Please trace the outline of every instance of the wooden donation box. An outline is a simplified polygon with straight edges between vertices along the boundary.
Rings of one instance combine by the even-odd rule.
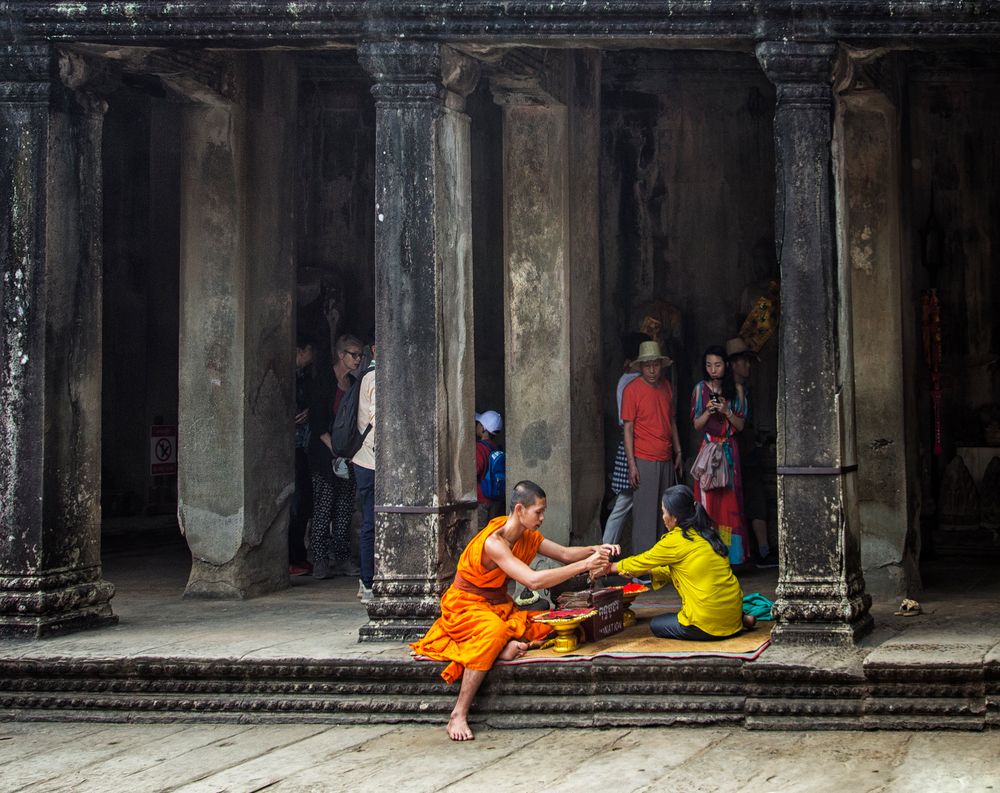
[[[586,642],[595,642],[609,637],[623,630],[625,626],[623,597],[621,588],[606,588],[589,593],[592,607],[597,610],[597,614],[584,621],[582,625]]]

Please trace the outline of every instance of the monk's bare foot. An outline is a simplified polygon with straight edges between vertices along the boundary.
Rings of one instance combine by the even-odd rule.
[[[529,645],[524,642],[516,640],[510,640],[499,655],[499,659],[508,661],[517,659],[523,655],[529,649]]]
[[[742,620],[743,618],[743,625],[745,630],[752,630],[755,626],[757,621],[755,616],[744,614]]]
[[[449,737],[454,741],[465,741],[474,740],[474,735],[464,715],[452,713],[446,728]]]

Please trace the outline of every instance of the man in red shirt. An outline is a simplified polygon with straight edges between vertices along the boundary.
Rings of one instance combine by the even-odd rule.
[[[665,489],[675,484],[683,469],[681,447],[677,428],[672,388],[663,370],[672,364],[671,359],[661,353],[658,342],[648,341],[641,344],[638,357],[633,361],[633,368],[641,375],[626,386],[622,399],[621,417],[623,421],[625,451],[628,464],[629,480],[634,492],[632,542],[634,554],[652,548],[660,534],[660,497]]]

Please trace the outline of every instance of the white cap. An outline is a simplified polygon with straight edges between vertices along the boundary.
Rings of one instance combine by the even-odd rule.
[[[481,424],[483,428],[492,434],[499,432],[503,427],[503,421],[499,413],[491,409],[480,414],[475,414],[475,420]]]

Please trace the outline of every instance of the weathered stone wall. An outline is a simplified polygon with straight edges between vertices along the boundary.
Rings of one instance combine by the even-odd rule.
[[[471,120],[473,259],[474,274],[475,394],[476,411],[497,410],[505,419],[505,366],[504,327],[506,308],[504,300],[503,215],[502,115],[485,81],[467,99],[467,111]]]
[[[907,451],[916,445],[916,428],[907,407],[909,389],[904,386],[908,348],[904,327],[914,321],[908,294],[910,266],[904,266],[899,192],[901,147],[898,78],[895,59],[865,61],[860,59],[842,60],[842,87],[837,102],[834,149],[837,183],[840,268],[850,295],[853,344],[857,479],[858,504],[862,535],[861,549],[864,574],[869,591],[892,599],[919,594],[920,579],[916,561],[919,550],[914,458]]]
[[[612,455],[619,439],[614,388],[621,370],[620,334],[639,329],[647,304],[660,299],[675,305],[682,314],[681,336],[675,355],[678,411],[686,459],[691,460],[699,441],[688,420],[692,385],[701,378],[700,361],[704,348],[736,336],[751,300],[769,278],[778,277],[774,249],[774,91],[752,57],[740,54],[635,51],[605,53],[601,177],[602,309],[604,389],[607,453]],[[755,424],[761,430],[774,433],[778,343],[770,342],[753,374]]]
[[[330,4],[329,0],[300,0],[291,3],[233,2],[220,7],[218,0],[197,0],[163,4],[152,2],[69,4],[55,0],[10,3],[5,24],[27,42],[44,37],[160,45],[164,40],[189,38],[229,46],[317,46],[346,45],[372,39],[482,41],[516,45],[530,40],[587,41],[594,43],[639,46],[686,43],[694,47],[747,45],[762,40],[828,40],[833,34],[845,40],[883,42],[896,40],[907,46],[920,39],[951,43],[996,37],[1000,11],[993,3],[929,3],[925,0],[866,0],[862,14],[854,3],[817,0],[808,3],[774,2],[749,4],[744,0],[710,0],[681,4],[668,0],[628,0],[600,3],[554,3],[547,0],[524,0],[515,7],[487,3],[423,2],[416,4],[361,2]]]
[[[909,197],[908,241],[914,254],[914,299],[916,321],[920,321],[919,301],[921,291],[936,285],[941,305],[943,356],[942,444],[944,449],[942,465],[950,459],[958,445],[982,445],[986,440],[985,423],[1000,420],[1000,368],[994,364],[1000,350],[1000,200],[996,188],[996,163],[1000,158],[1000,73],[996,59],[979,56],[945,58],[915,55],[909,59],[908,101],[904,128],[908,133],[908,156],[904,171],[903,194]],[[924,468],[930,469],[929,451],[933,446],[933,426],[929,394],[929,378],[918,336],[914,353],[917,365],[914,375],[921,396],[920,415]],[[925,229],[932,216],[944,240],[933,273],[923,266]],[[925,493],[925,501],[936,499],[937,493]]]
[[[374,330],[374,172],[375,120],[370,78],[361,70],[353,51],[300,56],[300,86],[296,232],[300,280],[299,329],[318,336],[324,327],[321,313],[306,301],[316,300],[318,277],[325,277],[337,285],[339,308],[339,332],[352,332],[364,338]],[[504,416],[504,309],[503,293],[501,117],[487,86],[481,84],[468,98],[468,113],[471,120],[473,243],[475,321],[476,411],[497,410]]]
[[[600,267],[599,179],[601,132],[602,54],[584,50],[574,52],[567,94],[569,113],[569,149],[572,165],[569,175],[570,273],[571,389],[570,420],[571,457],[573,461],[572,492],[573,520],[570,541],[577,545],[597,542],[601,534],[601,510],[604,485],[604,440],[601,433],[605,383],[609,380],[601,370],[601,324],[597,319],[602,310]]]
[[[354,51],[305,56],[300,59],[300,101],[298,115],[297,185],[295,190],[297,259],[300,272],[299,317],[300,329],[325,340],[326,334],[351,332],[365,340],[375,329],[374,262],[374,102],[370,94],[371,82],[358,65]],[[339,326],[326,331],[330,323],[313,301],[323,299],[317,288],[321,280],[336,303],[339,313]]]

